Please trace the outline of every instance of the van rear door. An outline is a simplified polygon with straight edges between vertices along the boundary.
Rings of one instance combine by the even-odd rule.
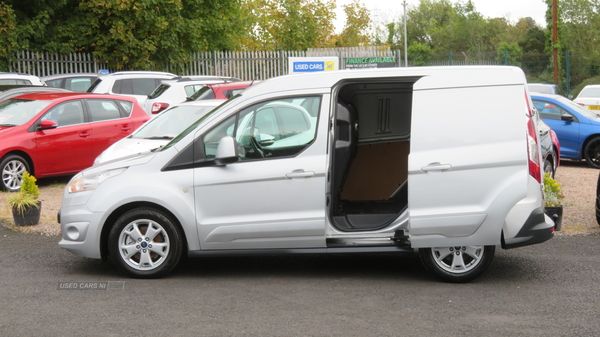
[[[524,116],[527,108],[522,80],[514,76],[499,77],[499,81],[517,83],[510,85],[481,85],[476,82],[496,74],[480,74],[472,86],[463,78],[459,87],[437,85],[434,76],[416,81],[413,95],[411,145],[408,168],[408,189],[411,243],[413,247],[443,247],[459,245],[500,245],[502,226],[507,213],[517,202],[525,197],[528,177],[526,132]],[[466,77],[471,74],[461,74]]]

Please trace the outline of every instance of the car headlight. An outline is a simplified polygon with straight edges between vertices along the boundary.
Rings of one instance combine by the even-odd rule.
[[[67,189],[68,192],[71,193],[93,190],[97,188],[101,183],[110,178],[120,174],[128,168],[119,168],[117,169],[102,171],[85,175],[86,174],[81,173],[77,174],[69,183]]]

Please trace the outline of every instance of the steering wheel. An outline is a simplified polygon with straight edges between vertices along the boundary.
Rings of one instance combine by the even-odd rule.
[[[265,158],[266,156],[263,149],[262,148],[259,143],[254,136],[250,136],[250,144],[252,148],[256,154],[259,158]]]

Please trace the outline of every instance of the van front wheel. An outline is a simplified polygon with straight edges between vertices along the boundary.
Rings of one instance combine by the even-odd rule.
[[[489,267],[493,258],[495,251],[495,246],[459,246],[455,247],[448,247],[420,248],[419,250],[422,262],[427,270],[432,274],[445,281],[455,283],[461,283],[468,282],[477,278]]]
[[[110,231],[108,239],[108,249],[110,258],[119,269],[130,276],[138,278],[154,278],[163,276],[172,270],[181,259],[183,243],[181,233],[178,227],[168,216],[157,210],[150,208],[136,208],[120,216]]]

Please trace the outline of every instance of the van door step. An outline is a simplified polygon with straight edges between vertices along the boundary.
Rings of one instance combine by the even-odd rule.
[[[405,231],[402,229],[395,231],[395,234],[392,240],[396,241],[399,245],[404,246],[410,246],[410,239],[408,235],[406,235]]]

